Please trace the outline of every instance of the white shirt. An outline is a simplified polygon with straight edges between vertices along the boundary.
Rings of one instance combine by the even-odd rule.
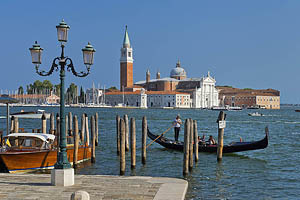
[[[182,122],[181,123],[181,119],[175,119],[174,122],[174,126],[176,127],[180,127]]]

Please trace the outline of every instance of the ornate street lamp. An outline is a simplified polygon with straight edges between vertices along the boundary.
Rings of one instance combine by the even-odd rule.
[[[58,65],[60,65],[60,88],[61,86],[60,95],[60,137],[59,146],[60,150],[58,154],[57,161],[55,165],[55,169],[65,169],[72,168],[68,160],[67,155],[66,149],[67,145],[67,141],[65,133],[65,96],[64,91],[65,87],[64,84],[65,72],[65,68],[70,72],[72,72],[75,76],[79,77],[83,77],[87,76],[90,72],[90,68],[93,63],[93,59],[95,51],[94,47],[89,43],[83,50],[82,48],[83,53],[84,63],[86,67],[87,72],[76,72],[72,61],[70,57],[65,57],[64,52],[64,45],[67,41],[69,26],[62,20],[59,25],[56,26],[57,29],[58,41],[61,42],[61,56],[54,58],[51,68],[48,72],[44,71],[39,71],[39,66],[41,63],[41,58],[43,50],[36,41],[33,47],[28,50],[30,50],[32,59],[32,63],[35,64],[36,72],[38,74],[41,76],[48,76],[52,74],[54,70],[58,72],[59,68]]]

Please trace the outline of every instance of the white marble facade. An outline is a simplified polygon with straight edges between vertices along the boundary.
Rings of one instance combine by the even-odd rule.
[[[192,102],[193,108],[211,108],[215,106],[219,106],[218,94],[218,90],[215,88],[215,84],[216,82],[214,78],[210,76],[210,75],[209,71],[207,75],[208,76],[201,78],[200,83],[200,88],[196,88],[194,92],[193,93],[193,97]]]

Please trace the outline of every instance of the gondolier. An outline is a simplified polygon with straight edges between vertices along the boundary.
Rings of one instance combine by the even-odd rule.
[[[180,129],[182,122],[180,118],[180,115],[178,114],[175,119],[173,123],[175,136],[175,142],[178,142],[178,140]]]

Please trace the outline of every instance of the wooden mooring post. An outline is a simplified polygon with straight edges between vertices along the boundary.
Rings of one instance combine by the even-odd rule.
[[[120,131],[120,175],[124,175],[125,173],[126,162],[125,155],[125,124],[124,119],[120,119],[120,125],[119,123]]]
[[[93,116],[92,115],[90,120],[91,120],[90,124],[91,122],[91,136],[92,142],[91,140],[92,146],[92,155],[91,162],[94,163],[95,163],[96,158],[95,153],[96,141],[95,126],[95,117]]]
[[[146,147],[147,131],[147,119],[145,115],[142,120],[142,164],[146,164]]]
[[[50,121],[49,134],[54,134],[55,130],[55,118],[54,120],[55,117],[53,111],[50,115]]]
[[[220,111],[217,122],[218,124],[218,141],[217,156],[217,160],[218,162],[222,161],[223,147],[223,143],[224,129],[226,126],[226,120],[225,122],[226,114],[222,111]]]
[[[126,152],[129,151],[129,124],[128,115],[126,114],[124,115],[125,129],[125,150]]]
[[[189,138],[190,138],[189,141],[189,171],[192,171],[193,167],[193,149],[194,143],[193,145],[194,141],[194,132],[193,121],[190,117],[189,122],[190,135]]]
[[[136,131],[135,118],[131,118],[130,121],[130,139],[131,155],[131,169],[135,169],[136,165]]]
[[[14,120],[13,132],[16,133],[20,132],[19,131],[19,124],[18,117],[15,117]]]
[[[65,135],[67,139],[68,133],[69,119],[68,120],[69,116],[67,115],[65,115]]]
[[[120,117],[118,114],[116,117],[116,134],[117,148],[117,155],[121,154],[120,153]]]
[[[56,119],[56,129],[55,133],[56,135],[56,139],[57,153],[57,155],[59,151],[59,147],[60,135],[60,118],[58,113],[57,112]]]
[[[47,123],[47,122],[46,118],[45,113],[43,113],[41,118],[42,122],[42,133],[47,133],[47,127],[46,129]]]
[[[14,126],[15,118],[13,115],[11,118],[10,130],[8,131],[7,129],[7,136],[10,132],[11,134],[14,130]]]
[[[81,123],[81,128],[80,139],[83,144],[86,142],[84,142],[85,136],[85,123],[86,125],[85,121],[86,117],[85,119],[85,113],[82,114]]]
[[[199,159],[198,155],[198,151],[199,145],[198,141],[199,143],[198,138],[197,123],[197,122],[195,119],[193,124],[194,134],[194,146],[195,158],[195,162],[198,162],[198,157]]]
[[[76,115],[74,115],[73,119],[74,123],[74,127],[73,128],[74,132],[73,136],[74,140],[74,145],[73,162],[73,168],[76,169],[78,164],[78,156],[79,140],[79,135],[78,120]]]
[[[85,116],[85,125],[86,139],[86,143],[88,147],[90,144],[90,137],[89,130],[88,121],[88,117],[86,113]]]
[[[96,146],[98,146],[99,138],[99,123],[98,118],[98,114],[96,111],[95,116],[95,129],[96,133],[95,131],[96,137]]]
[[[68,131],[68,135],[71,136],[73,135],[73,122],[72,118],[73,120],[72,113],[70,112],[68,113],[69,117],[68,115],[69,121],[69,126],[68,124],[69,130]]]
[[[183,174],[184,176],[188,175],[189,171],[189,142],[190,130],[189,125],[190,127],[189,119],[187,119],[185,120],[184,129],[184,148],[183,165]]]

